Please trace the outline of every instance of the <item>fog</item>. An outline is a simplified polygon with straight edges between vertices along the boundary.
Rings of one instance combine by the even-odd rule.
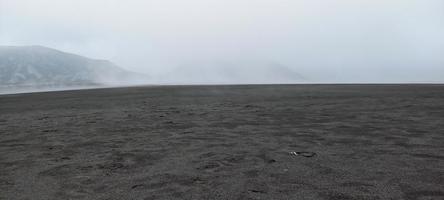
[[[301,82],[323,83],[414,82],[444,82],[444,1],[440,0],[246,0],[124,0],[0,0],[0,45],[41,45],[93,58],[109,60],[125,69],[150,75],[153,83],[171,83],[176,81],[182,83],[210,83],[214,80],[225,83],[264,82],[289,82],[278,77],[268,79],[271,69],[281,70],[282,66],[301,76]],[[226,68],[231,72],[223,75]],[[259,73],[252,78],[253,73]]]

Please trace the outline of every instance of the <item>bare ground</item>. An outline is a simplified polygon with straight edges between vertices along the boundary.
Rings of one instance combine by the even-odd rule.
[[[254,85],[248,86],[176,86],[103,89],[8,95],[0,95],[0,199],[206,199],[444,199],[444,85]]]

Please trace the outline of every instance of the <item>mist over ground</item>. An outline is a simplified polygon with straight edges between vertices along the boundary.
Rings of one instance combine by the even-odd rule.
[[[276,200],[299,199],[405,199],[409,200],[444,199],[444,55],[444,0],[0,0],[0,200],[30,199],[35,200],[65,199],[106,200],[160,199],[181,200],[271,199]],[[395,83],[391,84],[363,84],[359,83]]]
[[[339,83],[357,82],[362,83],[389,83],[444,82],[444,0],[394,0],[390,1],[376,0],[333,0],[329,1],[311,0],[292,1],[288,0],[228,0],[224,1],[206,0],[191,0],[187,1],[173,0],[152,1],[132,0],[123,1],[111,0],[0,0],[0,45],[40,45],[92,58],[108,60],[125,69],[150,75],[153,83],[247,83],[252,82],[275,83],[288,83],[284,76],[267,77],[270,66],[283,66],[293,73],[300,75],[304,79],[290,82]]]

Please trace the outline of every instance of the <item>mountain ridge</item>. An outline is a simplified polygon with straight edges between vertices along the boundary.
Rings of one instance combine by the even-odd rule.
[[[0,46],[0,86],[5,87],[39,87],[96,86],[119,85],[142,83],[147,81],[147,76],[123,69],[107,60],[99,59],[94,59],[62,51],[55,49],[37,45],[30,46]]]
[[[291,68],[283,64],[276,62],[247,61],[243,62],[229,61],[212,61],[210,62],[202,62],[186,63],[173,69],[168,73],[164,74],[159,82],[163,81],[167,82],[199,84],[287,84],[302,83],[307,81],[307,78],[291,69]]]

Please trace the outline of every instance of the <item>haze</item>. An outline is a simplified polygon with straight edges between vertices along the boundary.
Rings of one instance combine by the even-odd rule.
[[[147,74],[154,78],[166,73],[181,73],[196,66],[210,69],[218,67],[220,63],[231,63],[243,73],[247,74],[255,69],[256,63],[278,63],[302,75],[308,82],[357,82],[361,83],[374,82],[444,82],[444,1],[440,0],[240,0],[154,0],[149,1],[128,0],[124,1],[110,0],[0,0],[0,45],[41,45],[94,58],[107,59],[126,69]],[[239,77],[234,83],[239,82],[243,77]],[[209,76],[217,76],[216,72]]]

